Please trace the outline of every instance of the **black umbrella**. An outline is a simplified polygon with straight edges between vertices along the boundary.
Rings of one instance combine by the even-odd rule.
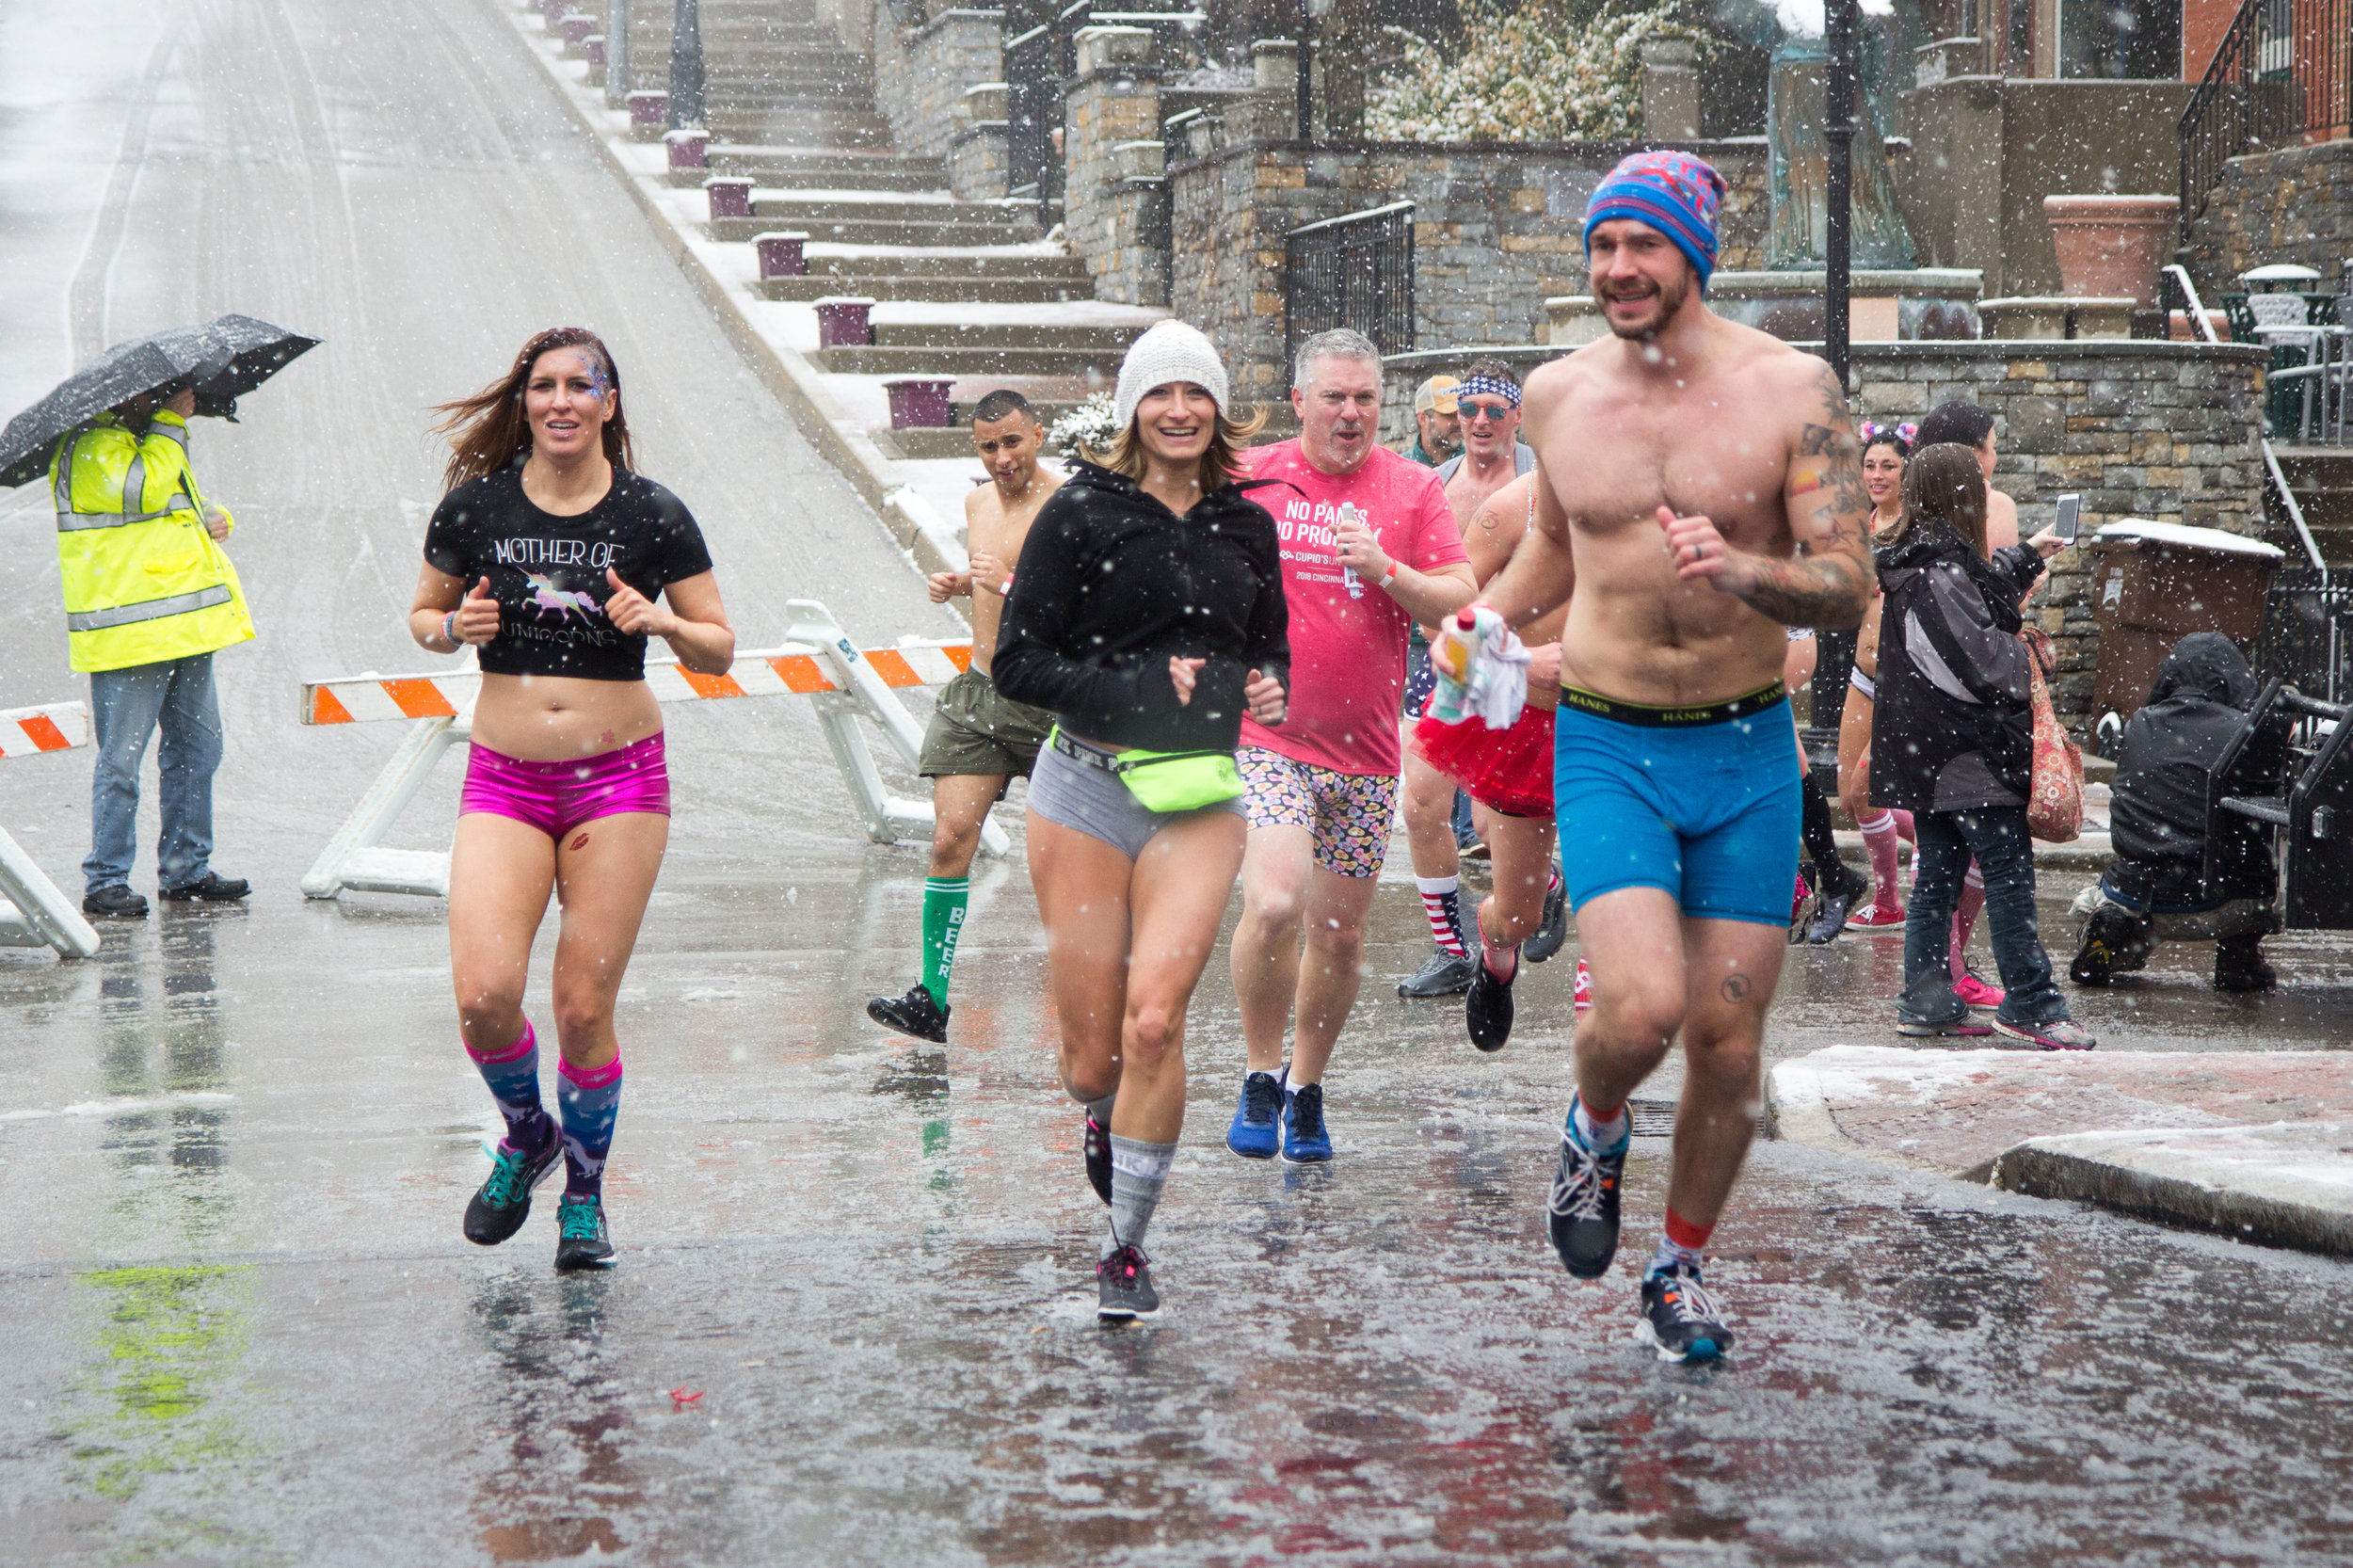
[[[235,402],[320,341],[248,316],[229,313],[205,324],[178,328],[115,346],[70,376],[39,402],[15,416],[0,435],[0,488],[13,488],[45,477],[57,440],[104,411],[147,393],[185,382],[195,387],[197,414],[234,420]]]

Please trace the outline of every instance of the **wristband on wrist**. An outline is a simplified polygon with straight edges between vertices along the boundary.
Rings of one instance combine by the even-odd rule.
[[[1374,584],[1381,589],[1388,589],[1397,580],[1398,572],[1396,564],[1392,559],[1384,576]]]
[[[455,632],[454,625],[456,610],[445,614],[441,628],[443,636],[454,648],[461,646]]]
[[[1014,579],[1014,573],[1007,573],[1002,583],[999,586],[997,590],[1002,597],[1009,597]]]

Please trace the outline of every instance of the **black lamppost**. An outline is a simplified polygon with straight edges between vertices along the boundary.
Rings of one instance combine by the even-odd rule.
[[[631,58],[629,44],[629,0],[608,0],[606,33],[606,76],[604,95],[608,108],[625,108],[630,88]]]
[[[1858,0],[1825,0],[1826,98],[1825,128],[1827,141],[1825,354],[1843,392],[1850,390],[1851,146],[1855,131],[1853,115],[1857,88]],[[1811,720],[1801,738],[1811,766],[1831,771],[1833,790],[1838,727],[1857,640],[1855,632],[1825,632],[1817,636],[1817,669],[1810,685]]]
[[[1855,129],[1853,112],[1857,85],[1858,0],[1825,0],[1827,184],[1825,337],[1826,356],[1844,390],[1849,388],[1851,212],[1852,201],[1851,150]]]
[[[1314,23],[1310,0],[1296,0],[1295,31],[1297,40],[1295,75],[1297,138],[1302,142],[1313,142],[1312,40]]]
[[[705,127],[705,70],[698,21],[698,0],[677,0],[673,25],[668,83],[667,130]]]

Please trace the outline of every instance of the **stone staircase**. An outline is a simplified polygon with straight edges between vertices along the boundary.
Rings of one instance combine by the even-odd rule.
[[[760,280],[756,292],[772,302],[807,303],[832,296],[862,296],[876,301],[871,344],[803,351],[825,374],[847,376],[938,376],[954,380],[955,426],[875,432],[886,452],[906,459],[969,458],[971,405],[998,383],[1017,387],[1048,423],[1114,378],[1121,356],[1143,325],[1057,320],[1053,306],[1094,301],[1085,264],[1045,242],[1034,201],[957,200],[942,159],[898,153],[875,104],[870,62],[807,9],[807,0],[700,0],[710,134],[705,169],[672,173],[672,185],[696,189],[712,174],[752,181],[751,216],[711,220],[707,232],[719,243],[746,244],[764,232],[806,233],[806,275]],[[637,0],[631,27],[631,88],[665,88],[671,7]],[[936,306],[989,306],[984,319],[959,319]],[[1005,320],[1007,305],[1040,307],[1033,316]],[[890,306],[934,307],[896,320]]]
[[[2353,566],[2353,447],[2276,447],[2281,467],[2325,562],[2333,569]],[[2302,561],[2301,546],[2282,519],[2273,528],[2273,541],[2289,551],[2291,561]]]

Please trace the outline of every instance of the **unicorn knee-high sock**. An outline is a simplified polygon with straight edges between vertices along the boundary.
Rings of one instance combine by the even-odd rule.
[[[600,1197],[602,1177],[615,1129],[623,1080],[623,1063],[617,1052],[612,1061],[600,1068],[580,1068],[566,1061],[560,1064],[558,1093],[566,1151],[567,1194]]]
[[[501,1146],[511,1153],[541,1148],[552,1129],[541,1097],[536,1034],[527,1017],[519,1037],[507,1047],[486,1054],[468,1045],[465,1049],[494,1096],[508,1129]]]

